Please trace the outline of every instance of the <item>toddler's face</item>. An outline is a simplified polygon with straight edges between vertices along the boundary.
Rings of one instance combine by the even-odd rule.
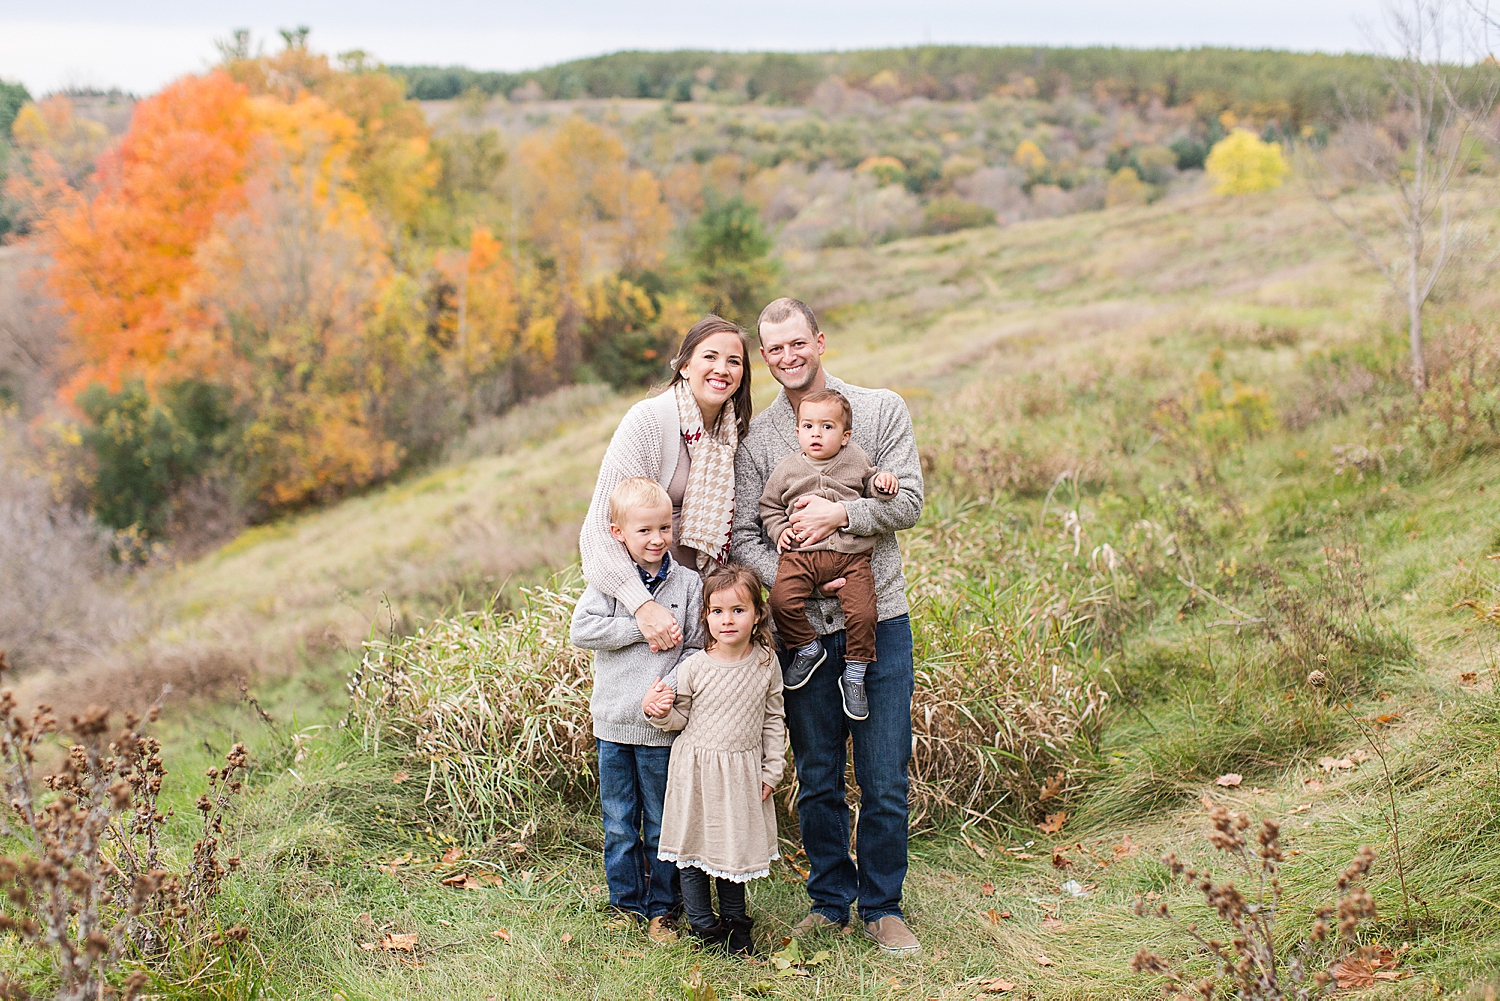
[[[622,524],[610,523],[611,534],[618,540],[624,543],[631,557],[638,565],[658,566],[673,543],[672,509],[669,504],[658,507],[645,507],[633,509],[624,515]]]
[[[834,402],[820,403],[803,403],[799,410],[798,427],[798,438],[804,453],[813,459],[824,460],[834,457],[851,438],[852,430],[843,428],[842,408]]]
[[[753,603],[742,587],[736,586],[713,592],[709,597],[707,604],[707,622],[709,633],[718,644],[731,646],[752,637],[756,623]]]

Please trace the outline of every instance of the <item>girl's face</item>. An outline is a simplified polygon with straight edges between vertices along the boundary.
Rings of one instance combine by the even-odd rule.
[[[717,591],[709,596],[707,611],[708,631],[717,644],[731,647],[750,641],[757,623],[753,603],[743,587],[737,586]]]
[[[681,370],[701,408],[716,413],[738,389],[743,377],[745,359],[741,339],[738,335],[726,331],[709,336],[697,345],[690,359],[683,365]]]

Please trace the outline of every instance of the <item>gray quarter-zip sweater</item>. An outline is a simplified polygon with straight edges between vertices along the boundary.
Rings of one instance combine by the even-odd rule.
[[[897,495],[890,499],[861,498],[844,501],[848,516],[847,534],[876,538],[871,560],[876,587],[877,618],[883,621],[909,612],[896,532],[912,528],[920,517],[924,499],[924,484],[911,419],[903,399],[893,391],[852,386],[827,374],[826,386],[845,395],[853,410],[853,443],[859,445],[873,465],[896,476],[901,483]],[[778,559],[775,543],[763,529],[757,502],[779,461],[800,449],[795,416],[783,389],[768,408],[754,417],[736,453],[735,506],[731,558],[754,568],[768,587],[775,581]],[[843,615],[836,598],[812,598],[807,601],[807,618],[821,636],[844,629]]]
[[[684,641],[672,649],[653,653],[639,630],[633,614],[624,603],[589,584],[576,605],[571,625],[571,640],[578,647],[595,651],[593,691],[590,702],[595,737],[620,744],[668,746],[675,736],[650,725],[640,706],[646,693],[659,678],[675,689],[675,671],[679,661],[702,648],[701,618],[702,588],[700,575],[674,561],[667,576],[649,596],[669,610],[682,628]]]

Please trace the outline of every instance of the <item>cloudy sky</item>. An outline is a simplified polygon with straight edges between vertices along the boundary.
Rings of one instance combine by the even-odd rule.
[[[0,0],[0,78],[23,81],[35,95],[71,85],[120,88],[144,95],[181,73],[200,70],[215,59],[214,41],[237,27],[249,27],[258,40],[276,39],[276,28],[309,25],[313,47],[331,53],[361,47],[388,63],[461,64],[480,69],[521,69],[628,48],[679,48],[800,50],[939,43],[1159,46],[1233,45],[1336,52],[1370,49],[1368,27],[1379,20],[1383,0],[907,0],[766,0],[737,4],[700,0],[572,0],[504,2],[457,0],[432,5],[403,0],[260,0],[256,3],[185,0],[72,0],[57,5]]]

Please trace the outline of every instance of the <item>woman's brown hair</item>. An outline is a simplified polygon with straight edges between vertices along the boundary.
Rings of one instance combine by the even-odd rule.
[[[711,597],[717,592],[739,588],[747,592],[756,621],[752,633],[752,645],[774,649],[769,610],[763,595],[763,586],[760,576],[754,569],[742,564],[713,565],[703,574],[703,597],[700,623],[705,641],[705,649],[711,649],[717,644],[709,630],[708,616]]]
[[[698,321],[687,333],[671,364],[673,372],[668,388],[684,381],[683,368],[692,357],[698,346],[708,337],[721,333],[732,333],[738,336],[743,354],[742,374],[739,386],[731,398],[734,406],[738,437],[742,441],[747,435],[752,411],[751,390],[751,360],[747,335],[744,330],[732,322],[711,314]],[[719,421],[723,419],[724,411],[720,410]]]

